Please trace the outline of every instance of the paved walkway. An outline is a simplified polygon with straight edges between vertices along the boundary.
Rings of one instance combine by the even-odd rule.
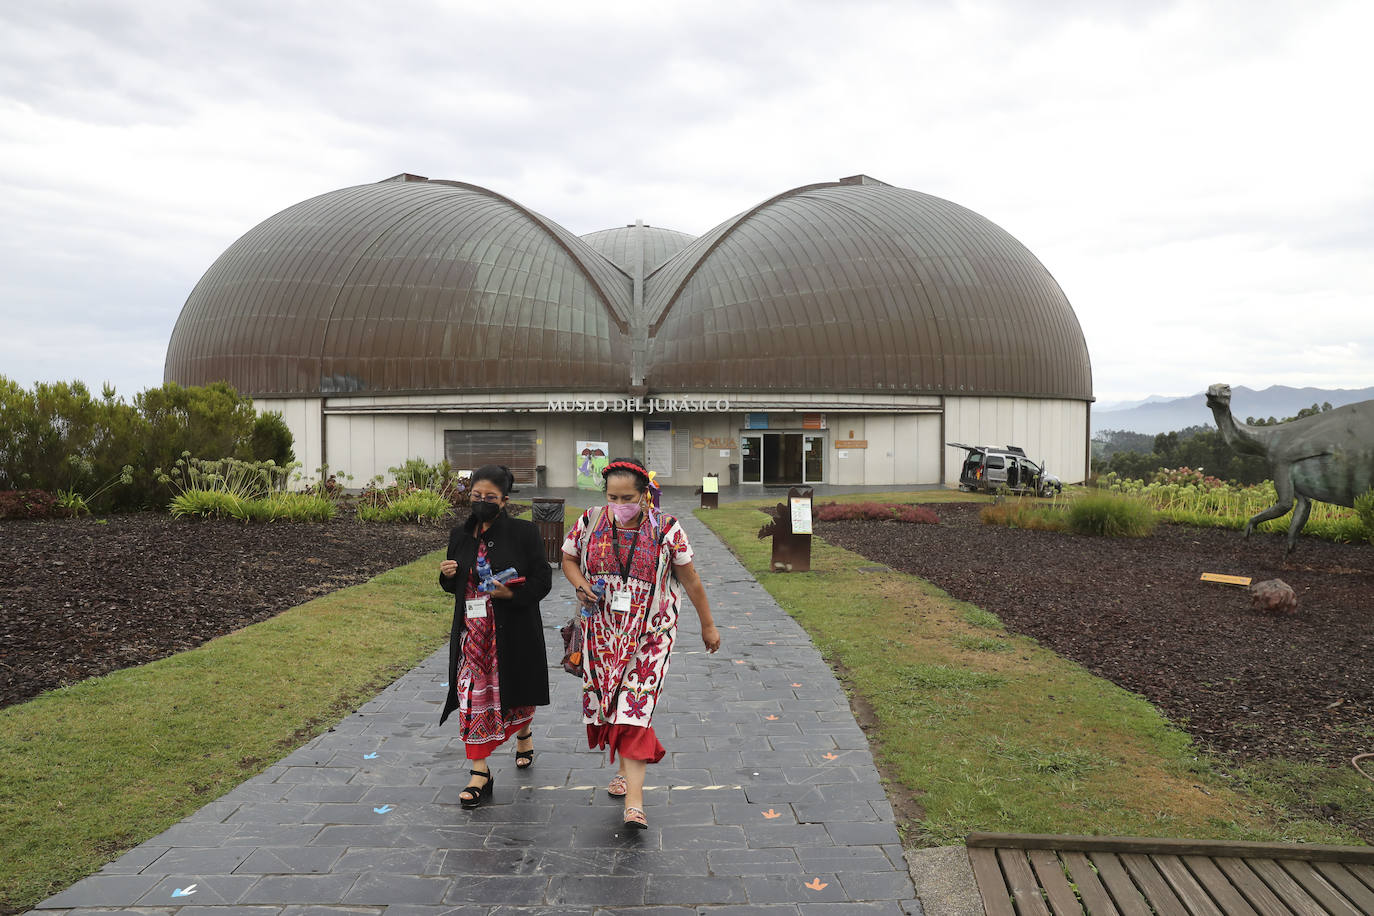
[[[44,914],[134,909],[138,912],[267,916],[330,912],[395,916],[530,914],[844,914],[921,914],[888,803],[863,735],[837,682],[806,635],[690,512],[694,497],[668,497],[687,528],[724,642],[717,656],[703,652],[694,612],[686,601],[679,643],[654,722],[669,756],[648,770],[648,831],[624,831],[621,804],[604,793],[614,769],[586,748],[576,681],[555,664],[562,650],[557,628],[573,610],[572,593],[560,574],[544,606],[554,702],[535,716],[536,760],[530,771],[515,770],[513,742],[493,759],[495,801],[473,811],[457,805],[468,767],[453,727],[437,727],[448,649],[436,653],[335,728],[90,877],[39,905]]]

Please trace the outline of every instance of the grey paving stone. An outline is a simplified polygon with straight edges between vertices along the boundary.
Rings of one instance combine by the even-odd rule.
[[[273,905],[269,906],[208,906],[188,905],[176,910],[177,916],[279,916],[284,908]]]
[[[131,906],[159,882],[161,875],[105,875],[97,874],[77,882],[71,887],[37,904],[36,909],[68,909],[76,907],[101,906]]]
[[[228,847],[212,848],[171,848],[148,866],[143,872],[167,875],[190,874],[231,874],[254,850]]]
[[[453,883],[453,879],[407,875],[400,875],[371,872],[361,876],[344,898],[346,903],[386,905],[394,903],[436,904],[442,901]]]
[[[283,908],[282,916],[376,916],[385,911],[385,907],[375,906],[318,906],[296,905]]]
[[[169,874],[138,900],[138,906],[180,906],[190,904],[201,906],[231,905],[237,903],[256,882],[255,878],[221,874],[208,874],[187,873],[179,875]]]
[[[262,875],[315,874],[329,872],[346,850],[342,847],[313,846],[293,847],[278,846],[257,848],[234,870],[234,874],[247,875],[257,874]]]
[[[647,878],[639,876],[622,876],[618,877],[581,875],[552,877],[548,890],[548,902],[553,905],[570,904],[581,904],[599,906],[614,906],[641,905],[644,901]]]
[[[799,910],[802,916],[847,916],[852,913],[858,916],[902,916],[909,911],[901,904],[894,901],[887,902],[810,903],[800,905]]]
[[[287,824],[283,825],[245,825],[225,840],[223,844],[224,848],[270,846],[301,846],[309,844],[317,838],[323,826],[314,824],[305,825]]]
[[[238,901],[245,904],[269,903],[288,904],[342,904],[347,893],[360,875],[346,873],[321,875],[270,875],[261,877]]]
[[[745,876],[743,880],[750,903],[803,903],[848,901],[844,889],[833,874],[808,873],[801,875],[773,875]]]
[[[644,899],[645,904],[686,904],[692,906],[744,903],[747,899],[742,879],[737,877],[653,875],[649,877]]]
[[[400,875],[419,875],[436,874],[442,852],[428,847],[397,847],[391,848],[355,847],[347,850],[335,863],[335,869],[346,872],[377,873]]]
[[[506,904],[543,904],[550,879],[546,876],[524,875],[469,875],[453,881],[445,898],[445,903],[468,903],[477,902],[491,905]]]
[[[675,827],[663,834],[662,843],[663,849],[706,849],[713,850],[728,847],[743,847],[747,845],[745,835],[741,827],[732,825],[719,825],[715,826],[687,826]]]
[[[832,821],[824,825],[836,845],[847,846],[857,846],[891,844],[900,844],[900,839],[895,826],[891,823],[879,822],[854,822]]]
[[[816,824],[759,824],[745,826],[746,842],[750,848],[788,847],[793,848],[834,846],[833,841],[822,825]]]
[[[172,847],[144,844],[129,851],[112,862],[108,863],[99,871],[103,874],[138,874],[154,861],[168,851]]]
[[[878,872],[839,872],[836,877],[844,887],[850,899],[858,901],[871,900],[894,900],[898,901],[916,896],[909,874],[887,870]]]
[[[727,875],[796,875],[803,871],[794,849],[716,849],[707,853],[712,873]]]

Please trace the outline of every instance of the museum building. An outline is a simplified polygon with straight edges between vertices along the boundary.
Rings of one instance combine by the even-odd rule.
[[[509,465],[520,482],[567,488],[591,449],[643,455],[664,485],[698,486],[708,472],[744,483],[866,485],[956,483],[963,453],[946,442],[1022,447],[1067,483],[1085,479],[1089,460],[1091,365],[1082,329],[1062,289],[1028,249],[987,219],[952,202],[860,175],[788,190],[726,220],[701,237],[637,223],[580,236],[499,193],[475,185],[402,174],[380,182],[333,191],[292,206],[250,230],[215,261],[191,293],[171,333],[164,380],[191,386],[226,380],[264,411],[280,411],[295,436],[295,454],[307,470],[325,465],[361,483],[414,456],[467,469],[491,461]]]

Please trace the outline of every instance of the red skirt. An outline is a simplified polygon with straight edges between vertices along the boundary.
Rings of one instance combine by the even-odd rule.
[[[626,759],[657,763],[665,756],[666,750],[659,741],[652,726],[640,726],[620,724],[612,725],[590,725],[586,725],[589,749],[609,749],[609,761],[614,762],[617,752]]]

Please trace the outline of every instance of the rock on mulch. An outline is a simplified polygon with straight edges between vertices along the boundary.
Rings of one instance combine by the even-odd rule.
[[[448,526],[360,523],[349,517],[322,523],[245,524],[233,521],[176,520],[162,514],[143,513],[99,518],[0,522],[0,706],[16,703],[55,687],[167,656],[274,615],[324,593],[360,582],[447,545]]]

